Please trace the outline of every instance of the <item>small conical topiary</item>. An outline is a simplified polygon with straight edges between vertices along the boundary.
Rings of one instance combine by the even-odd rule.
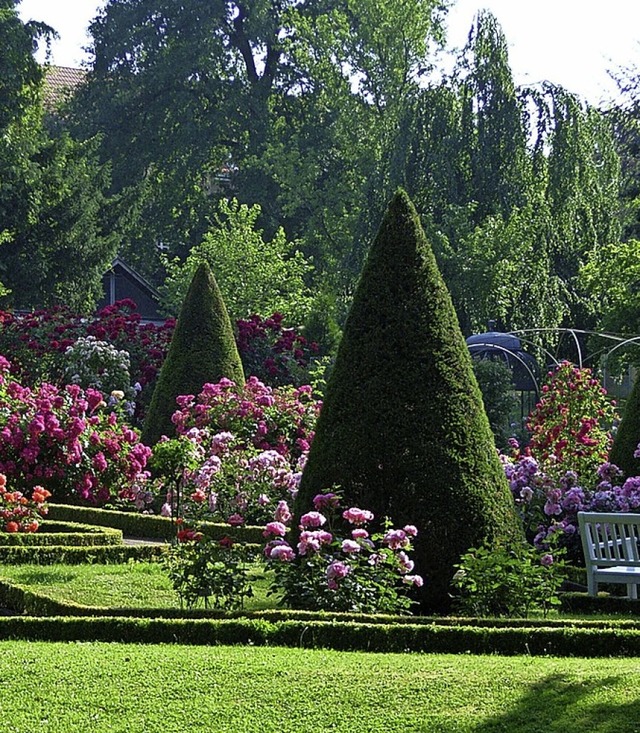
[[[450,606],[450,583],[461,554],[486,540],[504,543],[521,537],[521,528],[506,479],[498,457],[469,354],[448,292],[415,210],[406,193],[399,191],[393,198],[366,261],[344,330],[297,499],[297,512],[306,510],[317,492],[338,485],[348,505],[356,505],[392,519],[394,526],[416,525],[419,531],[415,546],[415,570],[426,579],[420,598],[423,609],[444,610]]]
[[[620,423],[615,434],[609,457],[609,461],[619,467],[623,471],[625,478],[640,475],[640,458],[635,458],[634,454],[640,442],[640,371],[636,377],[631,393],[626,402]]]
[[[173,436],[175,432],[171,417],[177,408],[176,399],[179,395],[192,394],[197,396],[206,382],[216,382],[225,377],[240,385],[244,385],[244,375],[230,320],[218,286],[208,264],[204,261],[195,272],[179,314],[167,355],[159,374],[142,432],[142,441],[148,445],[154,445],[162,435]]]

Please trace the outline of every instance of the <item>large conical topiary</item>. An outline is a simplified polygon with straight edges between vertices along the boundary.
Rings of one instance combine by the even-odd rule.
[[[631,392],[626,402],[621,421],[616,432],[609,456],[609,461],[619,467],[623,471],[625,478],[640,475],[640,459],[633,456],[640,442],[640,371],[636,378]]]
[[[205,383],[218,381],[224,376],[240,385],[244,385],[244,374],[227,311],[217,284],[208,264],[204,261],[195,272],[181,309],[167,355],[160,371],[142,433],[142,441],[151,446],[163,435],[171,436],[175,433],[171,418],[176,409],[176,397],[185,394],[197,395]]]
[[[449,295],[412,203],[402,190],[393,198],[368,256],[345,326],[298,496],[297,511],[306,511],[315,493],[338,484],[348,504],[371,510],[378,516],[390,516],[396,527],[414,523],[419,529],[415,552],[416,569],[426,580],[420,596],[423,608],[444,609],[449,606],[450,581],[462,553],[486,539],[500,543],[521,537],[520,526],[473,373],[470,357]]]

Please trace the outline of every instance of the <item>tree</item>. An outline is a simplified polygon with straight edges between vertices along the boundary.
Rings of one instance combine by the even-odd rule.
[[[278,230],[270,241],[264,240],[262,231],[256,228],[261,207],[241,205],[234,199],[230,201],[222,199],[219,204],[214,227],[206,234],[202,243],[193,247],[183,264],[178,259],[166,262],[167,278],[161,289],[163,306],[172,313],[178,311],[193,275],[202,261],[207,261],[213,271],[232,319],[245,318],[255,314],[268,315],[278,311],[295,324],[303,324],[311,304],[311,296],[303,278],[312,268],[293,243],[287,242],[283,229]]]
[[[102,231],[100,222],[102,210],[106,204],[103,192],[107,184],[107,169],[97,164],[95,141],[77,142],[63,129],[49,129],[42,101],[43,72],[32,56],[34,45],[48,30],[40,23],[21,23],[14,8],[15,2],[5,2],[0,11],[0,161],[0,219],[4,234],[0,254],[0,272],[11,292],[8,303],[25,308],[63,302],[77,309],[89,309],[99,292],[102,274],[115,254],[116,241],[112,234]]]
[[[442,39],[443,4],[437,0],[361,0],[358,4],[341,0],[257,0],[251,3],[196,0],[185,4],[162,0],[109,0],[92,25],[94,60],[86,86],[78,96],[75,119],[86,135],[103,135],[102,158],[113,163],[113,192],[120,194],[131,254],[146,252],[153,268],[154,246],[161,243],[174,256],[184,257],[209,229],[217,198],[235,195],[241,203],[261,205],[261,225],[269,238],[283,225],[289,240],[304,240],[306,254],[313,255],[316,267],[348,280],[339,270],[348,257],[366,204],[364,190],[383,157],[400,100],[414,88],[420,72],[428,66],[426,57],[429,41]]]
[[[450,298],[414,208],[404,191],[395,194],[369,253],[348,316],[297,499],[297,507],[307,507],[315,493],[339,485],[347,503],[370,509],[378,516],[390,516],[395,525],[415,524],[419,531],[416,547],[416,568],[427,577],[422,598],[424,607],[445,609],[449,602],[449,584],[460,555],[485,540],[505,542],[519,534],[514,506],[500,463],[466,346]]]
[[[611,131],[603,116],[563,89],[550,84],[533,89],[515,87],[508,60],[506,40],[495,18],[487,10],[478,14],[468,42],[451,77],[418,93],[407,105],[400,124],[390,174],[391,185],[404,185],[414,200],[451,293],[464,334],[483,330],[488,319],[495,319],[503,330],[522,328],[593,327],[597,311],[579,281],[580,268],[593,253],[619,238],[617,207],[619,172]]]
[[[609,461],[619,467],[627,478],[640,475],[640,458],[635,456],[640,442],[640,379],[637,375],[632,390],[626,402],[621,421],[615,434],[612,446],[609,455]]]
[[[163,434],[171,437],[175,431],[171,418],[176,409],[176,398],[180,395],[196,395],[200,393],[204,384],[209,382],[214,383],[225,377],[242,386],[244,382],[244,375],[227,310],[214,277],[207,262],[203,260],[196,270],[182,306],[165,360],[161,368],[144,424],[141,440],[148,445],[154,445]]]

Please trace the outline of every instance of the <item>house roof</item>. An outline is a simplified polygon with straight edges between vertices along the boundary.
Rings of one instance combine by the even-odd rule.
[[[44,96],[45,106],[49,108],[56,106],[59,102],[63,100],[79,86],[85,81],[87,72],[84,69],[50,65],[45,67],[44,90]]]

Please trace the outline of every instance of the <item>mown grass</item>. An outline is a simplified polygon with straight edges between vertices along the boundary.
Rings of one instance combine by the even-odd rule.
[[[640,731],[640,659],[597,660],[513,657],[350,653],[314,650],[238,647],[145,646],[95,643],[4,642],[0,642],[0,730],[7,733],[80,733],[89,732],[182,733],[187,730],[221,733],[354,731],[358,733],[400,731],[499,733],[564,733],[569,730],[596,733],[631,733]]]
[[[54,600],[104,608],[180,608],[180,602],[161,563],[130,563],[121,565],[56,565],[44,566],[30,565],[0,566],[0,578],[13,582]],[[265,578],[260,566],[256,565],[250,572],[253,577],[254,597],[245,600],[246,610],[260,610],[275,607],[275,600],[267,595],[269,580]]]
[[[58,601],[103,608],[147,608],[180,609],[180,602],[160,562],[131,562],[127,564],[102,565],[98,564],[76,565],[66,565],[62,564],[46,566],[28,565],[0,565],[0,577],[30,590]],[[245,600],[244,610],[255,611],[276,608],[276,598],[267,595],[271,579],[269,574],[265,575],[262,564],[257,563],[249,572],[253,580],[254,597]],[[635,612],[581,615],[575,612],[555,611],[550,611],[549,618],[571,620],[606,620],[637,619]],[[542,615],[532,614],[532,618],[540,620]]]

